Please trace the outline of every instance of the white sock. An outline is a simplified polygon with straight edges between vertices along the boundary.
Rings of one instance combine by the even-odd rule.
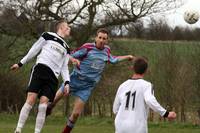
[[[38,108],[38,112],[36,120],[35,131],[35,133],[40,133],[44,124],[46,116],[46,114],[47,104],[43,103],[44,104],[39,104]]]
[[[22,108],[20,112],[19,118],[17,126],[16,131],[21,132],[21,130],[23,127],[29,115],[29,113],[32,108],[32,106],[30,104],[26,103],[25,103]]]

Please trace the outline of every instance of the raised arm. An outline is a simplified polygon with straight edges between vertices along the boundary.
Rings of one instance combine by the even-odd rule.
[[[15,65],[11,66],[11,70],[15,70],[22,66],[23,64],[27,63],[27,62],[38,54],[44,45],[45,43],[45,39],[42,37],[40,37],[33,45],[29,51],[26,55],[26,56],[23,57],[21,61],[17,64],[13,64]]]

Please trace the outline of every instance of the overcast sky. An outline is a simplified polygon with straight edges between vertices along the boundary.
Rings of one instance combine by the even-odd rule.
[[[196,23],[191,25],[186,23],[183,18],[184,11],[188,10],[192,9],[190,10],[195,10],[199,12],[200,15],[200,0],[183,0],[184,3],[182,7],[181,5],[181,7],[176,9],[173,13],[169,14],[167,18],[170,24],[170,25],[175,26],[177,25],[182,26],[197,27],[199,27],[200,29],[200,20]]]

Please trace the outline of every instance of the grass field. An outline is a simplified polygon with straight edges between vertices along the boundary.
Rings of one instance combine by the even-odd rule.
[[[82,117],[78,122],[72,133],[114,133],[113,119],[109,118],[88,117],[87,117]],[[183,124],[163,122],[161,123],[150,123],[149,126],[149,133],[200,133],[200,126],[196,126],[189,124]],[[42,133],[61,133],[62,128],[64,127],[65,120],[66,119],[60,116],[56,117],[54,116],[48,118],[44,127]],[[18,116],[4,114],[0,114],[0,133],[13,133],[17,122]],[[34,128],[35,120],[34,116],[31,116],[28,120],[23,131],[23,133],[32,133],[34,132]]]
[[[175,106],[184,105],[185,109],[184,112],[195,112],[199,107],[199,87],[200,63],[199,59],[200,55],[200,42],[174,41],[151,41],[145,40],[123,39],[114,39],[110,45],[113,51],[112,55],[122,55],[131,54],[148,57],[151,70],[149,75],[147,75],[147,79],[154,82],[154,85],[156,89],[156,94],[163,105],[167,105],[172,102]],[[112,65],[108,65],[101,82],[105,84],[97,86],[95,97],[102,103],[100,109],[105,105],[112,106],[112,104],[108,105],[109,101],[114,98],[116,88],[125,80],[131,75],[132,71],[127,71],[129,63],[122,63],[113,67]],[[113,119],[109,118],[86,117],[82,117],[78,122],[72,133],[114,133]],[[5,79],[5,76],[9,75],[9,66],[14,62],[18,62],[22,55],[24,55],[33,42],[23,42],[18,42],[14,48],[11,48],[9,52],[5,48],[1,50],[2,62],[0,72],[3,75],[1,79]],[[149,133],[200,133],[200,126],[195,126],[191,124],[171,123],[165,122],[167,123],[149,123]],[[11,90],[16,89],[14,94],[22,93],[21,89],[26,87],[20,86],[16,87],[13,81],[17,81],[21,80],[23,84],[27,84],[29,77],[30,70],[32,66],[33,62],[31,62],[21,69],[20,74],[15,77],[12,74],[7,81],[2,81],[1,84],[2,92],[7,91],[6,95],[2,95],[0,101],[5,99],[3,96],[11,98],[15,98],[15,95],[10,95]],[[42,133],[61,133],[65,123],[65,118],[60,116],[58,117],[53,116],[48,118],[44,127]],[[15,127],[17,122],[18,116],[4,114],[0,114],[0,133],[13,133]],[[23,131],[23,133],[34,133],[35,116],[32,116],[27,122]],[[193,116],[197,118],[196,114],[191,115],[186,115],[187,122],[191,122],[188,116]],[[104,91],[108,92],[109,96],[103,98]],[[10,43],[2,42],[0,41],[1,47]],[[62,114],[63,105],[61,105],[59,114]],[[110,108],[106,109],[105,114],[109,114]],[[180,80],[180,78],[184,73],[185,78]],[[19,103],[19,99],[15,100],[10,100]],[[7,103],[9,105],[14,105],[14,103]],[[180,101],[179,96],[184,99]],[[169,98],[169,93],[173,94]],[[94,98],[90,100],[94,103]],[[177,121],[181,121],[179,116]],[[10,40],[8,37],[4,40]],[[182,104],[181,101],[187,101]],[[182,72],[178,70],[186,70]],[[95,111],[94,114],[99,113]],[[17,41],[23,41],[22,39]],[[99,110],[96,107],[95,110]],[[184,92],[186,93],[179,93]]]

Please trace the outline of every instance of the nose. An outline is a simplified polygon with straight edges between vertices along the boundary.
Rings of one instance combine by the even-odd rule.
[[[103,42],[103,39],[101,37],[100,42]]]

